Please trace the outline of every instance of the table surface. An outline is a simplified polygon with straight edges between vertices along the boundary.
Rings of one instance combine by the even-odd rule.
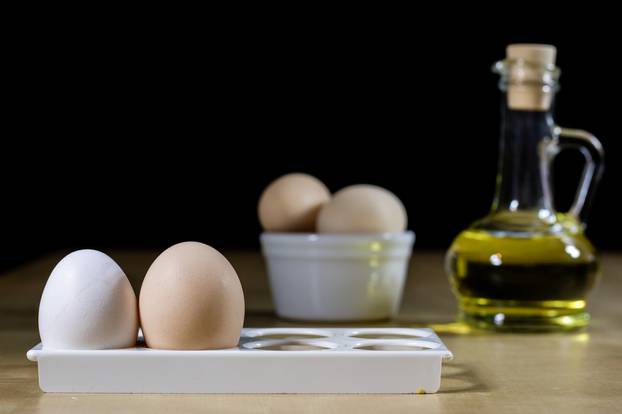
[[[463,332],[451,323],[455,313],[455,302],[443,271],[443,257],[441,252],[423,252],[413,256],[400,315],[396,320],[373,326],[433,326],[456,358],[443,366],[442,383],[439,393],[425,395],[211,395],[45,394],[38,389],[36,364],[27,360],[25,354],[30,347],[39,341],[37,327],[38,302],[47,277],[62,254],[51,255],[10,271],[0,278],[0,412],[38,413],[161,412],[212,412],[225,413],[254,412],[314,413],[359,412],[382,413],[414,411],[430,413],[445,412],[478,413],[559,413],[616,412],[622,405],[622,306],[620,298],[622,291],[622,254],[603,255],[603,277],[590,298],[590,310],[594,319],[587,330],[566,334],[504,334]],[[246,326],[290,326],[303,325],[279,320],[273,313],[268,285],[262,260],[257,252],[226,252],[242,280],[246,298]],[[122,266],[137,291],[148,267],[158,253],[153,251],[114,251],[109,253]]]

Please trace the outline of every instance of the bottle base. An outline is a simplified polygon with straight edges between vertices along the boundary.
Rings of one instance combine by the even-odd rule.
[[[530,301],[497,300],[481,298],[461,298],[459,320],[474,328],[498,331],[519,332],[545,332],[568,331],[579,329],[588,325],[590,318],[589,314],[585,312],[586,300],[564,300]]]

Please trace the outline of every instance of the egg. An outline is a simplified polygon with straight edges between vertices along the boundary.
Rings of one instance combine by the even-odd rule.
[[[380,187],[369,185],[354,185],[345,188],[334,194],[332,200],[321,208],[319,213],[317,226],[320,233],[366,233],[401,232],[405,230],[407,225],[407,213],[400,199],[389,191]]]
[[[41,340],[44,348],[53,349],[106,349],[130,347],[135,345],[138,332],[138,317],[136,296],[128,279],[117,263],[104,253],[88,249],[73,252],[62,259],[52,271],[44,288],[40,304],[38,321]]]
[[[259,200],[258,211],[260,223],[266,231],[277,232],[310,232],[315,231],[317,215],[321,207],[330,200],[330,193],[326,186],[318,179],[310,175],[299,173],[290,173],[275,180],[265,189]]]
[[[139,309],[141,325],[146,344],[149,348],[187,350],[218,349],[235,347],[238,343],[244,318],[244,298],[242,288],[236,272],[227,259],[213,247],[197,242],[183,242],[169,248],[159,255],[149,268],[143,282],[139,297]]]

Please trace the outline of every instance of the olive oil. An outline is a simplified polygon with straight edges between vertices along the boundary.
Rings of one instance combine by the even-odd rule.
[[[460,319],[471,326],[497,330],[528,330],[549,331],[573,329],[587,325],[590,316],[586,313],[586,299],[598,276],[598,261],[592,246],[584,234],[586,207],[593,198],[595,187],[602,173],[603,151],[599,141],[588,132],[557,127],[553,119],[553,103],[560,71],[555,65],[555,47],[548,45],[510,45],[507,50],[507,58],[495,64],[494,69],[501,77],[499,85],[502,92],[502,116],[499,160],[495,196],[489,214],[459,234],[451,245],[446,257],[446,267],[454,292],[458,298]],[[567,213],[556,212],[553,203],[552,163],[556,155],[564,148],[580,149],[587,158],[575,199]]]
[[[459,299],[460,315],[465,322],[478,327],[513,330],[561,330],[578,328],[587,324],[589,317],[585,310],[587,294],[593,289],[598,273],[598,263],[592,246],[582,233],[556,232],[529,233],[488,230],[477,228],[486,226],[482,223],[461,233],[452,244],[447,256],[447,268],[453,288]]]

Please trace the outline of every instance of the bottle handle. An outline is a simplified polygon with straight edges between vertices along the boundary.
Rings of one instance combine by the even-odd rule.
[[[583,130],[564,128],[555,125],[553,132],[555,137],[554,141],[555,145],[554,155],[567,148],[577,149],[581,152],[585,159],[585,164],[574,200],[568,212],[571,216],[584,223],[590,205],[594,197],[595,191],[604,169],[604,153],[602,145],[598,139],[593,135]]]

